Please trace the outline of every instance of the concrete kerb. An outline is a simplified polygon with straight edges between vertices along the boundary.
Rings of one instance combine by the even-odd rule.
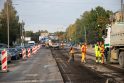
[[[50,51],[51,52],[50,55],[53,61],[55,62],[54,65],[56,65],[57,71],[58,73],[59,71],[59,76],[63,83],[64,83],[64,81],[61,74],[59,69],[57,65],[57,63],[53,56],[52,52]]]

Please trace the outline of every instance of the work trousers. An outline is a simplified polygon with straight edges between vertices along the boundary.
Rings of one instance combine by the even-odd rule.
[[[81,62],[86,62],[86,53],[84,52],[83,51],[82,56]]]
[[[101,63],[102,61],[101,53],[98,51],[96,53],[96,63]]]
[[[70,53],[69,60],[68,61],[69,63],[74,62],[74,53]]]
[[[102,51],[101,56],[101,63],[104,64],[104,53]]]

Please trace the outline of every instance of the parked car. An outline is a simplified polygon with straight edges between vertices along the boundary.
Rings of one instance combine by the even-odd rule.
[[[16,47],[16,49],[17,49],[19,53],[19,57],[22,58],[22,51],[23,47]]]
[[[11,53],[7,51],[7,62],[11,62],[11,58],[12,54]],[[0,49],[0,63],[1,65],[1,58],[2,60],[1,56],[2,54],[1,53],[3,50],[4,49]]]
[[[11,60],[12,55],[8,50],[7,52],[7,58],[8,62],[11,62],[12,58]]]
[[[9,48],[7,49],[12,55],[11,59],[14,60],[16,60],[20,58],[19,53],[19,51],[15,48]]]
[[[7,45],[6,44],[0,43],[0,48],[7,48]]]

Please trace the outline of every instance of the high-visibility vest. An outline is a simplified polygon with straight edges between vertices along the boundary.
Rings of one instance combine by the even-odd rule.
[[[100,46],[99,44],[98,49],[98,57],[101,57]]]
[[[82,45],[81,51],[84,53],[86,53],[86,47],[87,49],[86,45]]]
[[[98,50],[99,52],[99,47],[96,43],[95,47],[95,51],[96,57],[99,55]]]
[[[104,47],[103,43],[100,47],[100,52],[103,53],[104,53]]]
[[[95,51],[98,51],[99,49],[97,43],[95,46]]]

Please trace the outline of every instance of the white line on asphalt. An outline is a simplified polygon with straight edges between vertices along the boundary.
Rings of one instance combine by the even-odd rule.
[[[0,82],[1,83],[36,83],[41,82],[39,83],[44,83],[48,82],[52,83],[56,82],[54,83],[63,83],[63,80],[61,79],[51,79],[47,80],[28,80],[16,81],[12,81],[4,82]]]
[[[26,76],[31,76],[35,77],[39,75],[37,74],[26,74]]]
[[[49,65],[44,65],[44,68],[53,67],[57,66],[55,64],[51,65],[47,64]]]

